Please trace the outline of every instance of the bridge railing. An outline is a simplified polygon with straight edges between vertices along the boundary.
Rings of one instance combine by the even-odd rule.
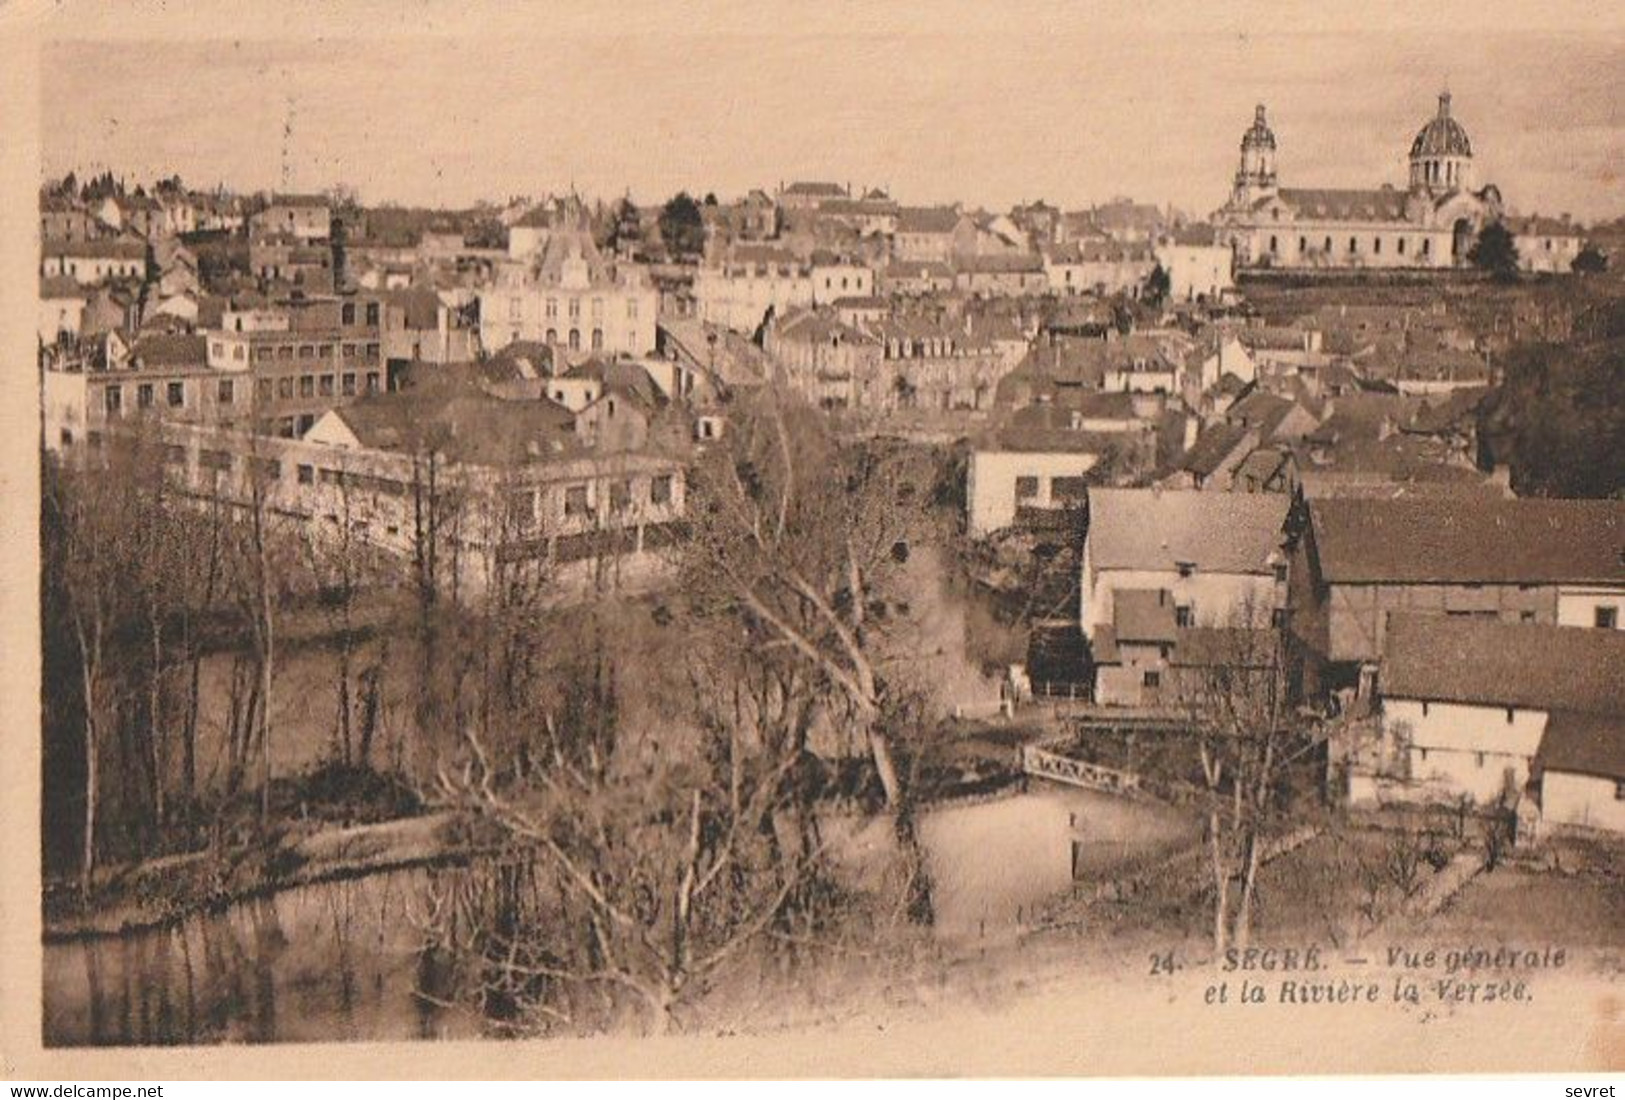
[[[1139,793],[1140,789],[1140,777],[1136,774],[1109,768],[1052,752],[1033,744],[1028,744],[1022,748],[1022,768],[1028,774],[1103,792],[1121,794]]]

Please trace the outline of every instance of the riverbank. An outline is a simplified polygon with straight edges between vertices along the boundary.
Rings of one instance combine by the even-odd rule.
[[[102,938],[175,924],[192,915],[219,911],[237,903],[300,887],[414,868],[460,865],[505,847],[499,831],[458,813],[443,811],[342,826],[323,820],[283,821],[261,835],[238,829],[235,843],[189,853],[161,857],[99,871],[89,907],[84,906],[76,880],[58,880],[46,883],[43,918],[45,943]],[[941,784],[917,805],[920,812],[971,806],[1010,797],[1024,790],[1020,776],[1002,772]],[[823,809],[833,817],[873,817],[876,811],[850,799],[832,802]]]

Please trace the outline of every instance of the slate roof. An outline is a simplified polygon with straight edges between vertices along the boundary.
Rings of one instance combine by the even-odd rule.
[[[1625,631],[1533,624],[1439,614],[1389,614],[1379,680],[1381,694],[1392,698],[1615,715],[1625,708]]]
[[[1327,499],[1310,502],[1310,514],[1321,577],[1331,583],[1625,583],[1625,501],[1521,499],[1488,500],[1476,497],[1431,497],[1403,499]]]
[[[1176,490],[1100,488],[1089,492],[1089,557],[1096,570],[1121,569],[1172,571],[1181,563],[1193,563],[1199,572],[1262,574],[1271,572],[1280,548],[1289,502],[1285,494],[1242,494]]]
[[[1281,188],[1275,196],[1266,196],[1254,202],[1254,209],[1260,209],[1278,203],[1293,210],[1300,220],[1356,222],[1402,222],[1406,220],[1406,193],[1392,188],[1373,189],[1301,189]]]

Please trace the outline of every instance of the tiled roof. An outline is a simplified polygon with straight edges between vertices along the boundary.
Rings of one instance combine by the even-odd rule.
[[[1430,498],[1382,500],[1331,499],[1311,502],[1310,512],[1321,575],[1332,583],[1605,583],[1625,585],[1625,501],[1583,500]]]
[[[1385,697],[1432,701],[1617,715],[1625,706],[1625,631],[1544,625],[1442,615],[1392,613],[1388,617],[1378,688]]]
[[[207,361],[207,341],[203,335],[160,333],[142,334],[135,343],[130,358],[147,366],[172,366],[201,365]]]
[[[797,181],[784,188],[783,194],[790,195],[824,196],[829,197],[844,197],[847,193],[845,189],[837,183],[818,181]]]
[[[1557,771],[1617,780],[1625,779],[1625,718],[1617,712],[1605,714],[1589,714],[1563,710],[1550,713],[1535,762],[1536,767],[1545,771]]]
[[[582,450],[582,443],[573,433],[574,418],[568,409],[548,400],[509,401],[450,387],[433,387],[366,397],[334,410],[363,446],[384,450],[407,452],[431,446],[455,462],[491,465],[556,456]]]
[[[86,292],[72,277],[63,275],[52,275],[50,276],[41,276],[39,282],[39,296],[41,300],[71,298],[83,300],[87,298]]]
[[[1244,424],[1219,423],[1202,432],[1180,463],[1180,469],[1205,477],[1214,473],[1244,444],[1253,437],[1249,428]]]
[[[82,241],[48,240],[41,246],[44,256],[55,256],[141,260],[145,258],[147,249],[145,242],[125,237],[111,237]]]
[[[960,213],[952,207],[902,207],[897,210],[896,232],[900,234],[950,234],[958,224]]]
[[[1178,635],[1174,602],[1166,589],[1118,589],[1113,592],[1113,617],[1116,638],[1121,642],[1172,642]]]
[[[1093,489],[1090,494],[1089,554],[1096,569],[1134,569],[1172,571],[1180,563],[1191,563],[1201,572],[1261,574],[1270,572],[1279,552],[1289,501],[1281,494],[1243,494],[1151,489]]]

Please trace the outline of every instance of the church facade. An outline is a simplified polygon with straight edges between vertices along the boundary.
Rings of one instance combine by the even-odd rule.
[[[1416,135],[1409,153],[1409,185],[1402,190],[1388,184],[1375,189],[1308,189],[1280,187],[1277,176],[1275,135],[1267,123],[1265,107],[1258,105],[1253,123],[1242,138],[1240,162],[1229,201],[1212,217],[1221,241],[1232,246],[1237,268],[1334,269],[1381,268],[1449,268],[1463,265],[1482,225],[1501,218],[1501,196],[1493,184],[1475,188],[1471,143],[1463,127],[1451,114],[1451,96],[1441,93],[1437,113]]]

